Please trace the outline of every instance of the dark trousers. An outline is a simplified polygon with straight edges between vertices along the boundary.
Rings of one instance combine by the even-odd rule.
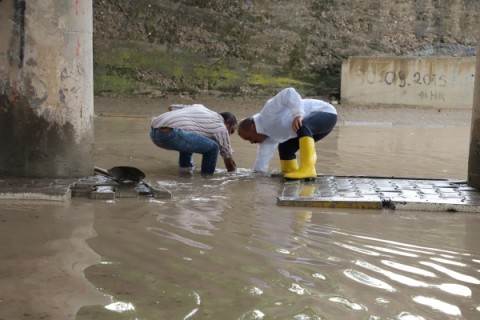
[[[336,124],[337,120],[337,115],[335,114],[324,112],[313,112],[303,119],[302,126],[298,131],[296,137],[279,144],[278,148],[280,160],[291,160],[296,159],[295,153],[299,150],[299,138],[307,136],[313,138],[315,142],[319,141],[328,135],[332,131]]]

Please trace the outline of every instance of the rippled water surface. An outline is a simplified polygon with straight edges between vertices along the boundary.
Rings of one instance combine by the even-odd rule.
[[[279,178],[255,176],[248,169],[255,156],[256,147],[234,138],[235,157],[241,169],[235,174],[226,174],[221,165],[215,177],[187,176],[179,174],[176,165],[176,154],[155,148],[146,138],[145,120],[100,118],[98,122],[98,160],[103,166],[125,164],[141,166],[147,173],[147,179],[172,191],[173,200],[120,199],[114,202],[95,202],[95,229],[99,236],[89,241],[92,248],[102,256],[103,263],[90,267],[86,277],[112,299],[111,304],[101,307],[85,307],[78,313],[77,319],[473,319],[480,318],[480,219],[474,214],[460,214],[388,211],[362,211],[310,208],[278,207],[275,201],[283,185]],[[354,126],[340,125],[327,139],[317,145],[319,159],[316,170],[324,174],[466,179],[469,133],[468,128]],[[278,159],[273,159],[272,169],[278,168]]]
[[[106,201],[74,198],[69,206],[52,207],[42,204],[33,206],[13,205],[0,212],[2,236],[17,244],[17,249],[32,248],[39,239],[23,230],[27,243],[6,224],[18,218],[19,231],[25,229],[24,218],[40,222],[45,236],[66,239],[63,251],[70,252],[79,246],[75,238],[87,238],[88,248],[80,249],[76,259],[85,263],[85,253],[98,255],[101,261],[85,269],[85,277],[106,299],[93,300],[85,287],[78,286],[61,296],[70,304],[72,299],[81,304],[100,303],[81,308],[75,318],[81,320],[138,319],[480,319],[480,217],[474,214],[465,214],[282,207],[276,206],[276,198],[282,189],[281,178],[254,175],[250,171],[257,147],[233,137],[236,161],[240,168],[236,174],[226,174],[220,159],[218,171],[213,177],[203,177],[196,172],[192,176],[178,173],[177,154],[156,148],[148,139],[149,118],[97,117],[95,165],[106,168],[121,165],[133,165],[145,171],[148,182],[167,188],[174,195],[171,200],[141,198]],[[317,145],[318,156],[317,171],[322,174],[466,179],[469,136],[469,127],[425,127],[340,124],[331,135]],[[51,261],[51,252],[59,248],[61,242],[54,240],[40,246],[46,253],[36,260],[33,248],[28,260],[20,254],[15,261],[13,250],[1,255],[12,266],[34,262],[52,269],[57,264],[69,264],[60,257]],[[57,275],[27,278],[45,290],[60,285]],[[43,291],[26,286],[25,292],[31,293],[31,299],[40,305]],[[66,226],[56,234],[50,233],[49,226],[57,225]],[[273,158],[271,170],[278,168],[278,158]],[[0,308],[10,301],[0,296]],[[84,270],[75,261],[70,269]],[[77,276],[75,284],[83,278]]]

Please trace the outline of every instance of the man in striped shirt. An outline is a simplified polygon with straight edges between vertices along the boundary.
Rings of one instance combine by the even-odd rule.
[[[200,104],[176,106],[176,108],[172,111],[167,112],[152,119],[150,136],[154,144],[161,148],[169,150],[174,150],[179,152],[179,165],[182,170],[191,170],[193,167],[192,157],[194,153],[202,154],[201,171],[202,174],[213,174],[215,170],[218,153],[223,157],[226,169],[230,172],[236,170],[236,164],[232,156],[233,152],[230,141],[229,135],[235,132],[237,125],[237,121],[234,115],[229,112],[218,113],[211,110]],[[171,106],[168,110],[172,110]]]

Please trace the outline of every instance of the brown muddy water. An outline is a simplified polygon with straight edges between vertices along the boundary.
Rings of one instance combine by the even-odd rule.
[[[0,203],[0,258],[0,319],[76,319],[80,320],[139,319],[480,319],[480,216],[473,214],[278,207],[275,201],[283,186],[280,178],[255,175],[248,169],[253,163],[257,147],[233,137],[235,159],[240,168],[236,174],[227,174],[220,159],[217,173],[211,177],[203,177],[197,172],[189,176],[178,172],[176,153],[158,149],[149,140],[149,119],[144,117],[95,117],[96,142],[95,164],[105,168],[121,165],[136,166],[145,172],[149,183],[163,186],[172,192],[173,199],[167,200],[142,198],[105,201],[74,198],[69,204],[21,203]],[[345,122],[338,125],[332,134],[317,144],[319,174],[466,179],[470,126],[387,125],[383,122],[363,123]],[[278,157],[271,162],[271,169],[278,169]]]

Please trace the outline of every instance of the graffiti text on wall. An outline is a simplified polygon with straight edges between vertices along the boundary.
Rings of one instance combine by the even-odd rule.
[[[430,86],[445,87],[450,84],[470,84],[474,82],[475,75],[473,74],[466,76],[462,79],[453,74],[450,79],[444,74],[427,73],[423,74],[419,71],[408,74],[403,71],[386,71],[380,74],[373,70],[365,72],[357,71],[356,75],[360,80],[360,84],[379,84],[383,83],[387,85],[397,85],[402,88],[409,86]]]
[[[398,86],[402,88],[407,86],[414,85],[431,85],[435,86],[444,87],[447,85],[447,80],[445,75],[427,74],[422,74],[419,72],[415,72],[410,79],[407,76],[403,71],[396,72],[392,71],[386,71],[381,82],[383,82],[387,85],[395,85],[398,81]],[[367,76],[367,83],[374,84],[375,78],[371,79],[369,76],[370,72]]]
[[[449,77],[445,74],[427,73],[423,73],[419,71],[407,73],[401,70],[397,71],[389,70],[381,72],[377,72],[376,70],[369,70],[365,72],[358,70],[356,73],[357,79],[360,85],[383,85],[395,87],[398,87],[405,90],[408,88],[419,89],[418,98],[424,100],[445,101],[445,97],[441,89],[448,86],[465,85],[469,85],[474,83],[475,76],[474,74],[458,77],[455,73]]]

